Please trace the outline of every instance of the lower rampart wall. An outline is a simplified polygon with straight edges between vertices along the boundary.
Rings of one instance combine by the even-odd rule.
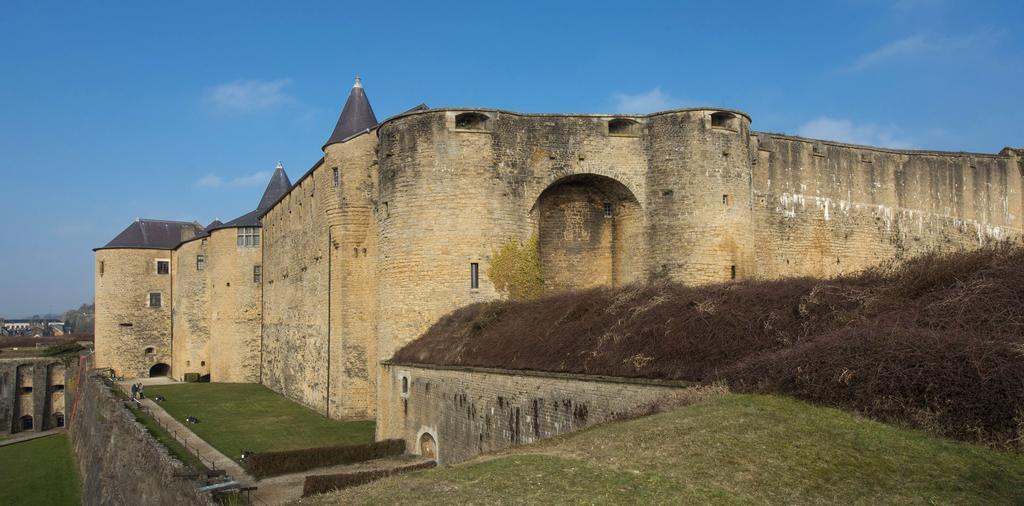
[[[70,429],[75,457],[82,479],[82,502],[86,505],[201,505],[214,504],[210,495],[198,492],[196,483],[188,479],[175,476],[184,470],[184,466],[170,455],[164,446],[157,442],[98,378],[90,375],[83,380],[77,402],[77,416],[72,418]]]
[[[446,368],[418,365],[403,365],[384,362],[379,369],[377,439],[402,438],[412,453],[422,454],[424,434],[429,434],[435,445],[438,462],[443,465],[461,462],[481,453],[531,442],[617,419],[685,387],[685,383],[598,377],[550,373],[470,368]],[[403,379],[408,382],[403,394]]]

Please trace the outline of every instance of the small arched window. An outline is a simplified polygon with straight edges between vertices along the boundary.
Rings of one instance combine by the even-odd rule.
[[[631,136],[638,135],[639,125],[636,121],[626,118],[616,118],[608,121],[608,131],[609,135],[618,135]]]
[[[409,385],[408,384],[408,378],[406,377],[402,377],[402,392],[403,394],[407,394]]]
[[[715,128],[721,128],[735,131],[739,131],[739,120],[736,115],[728,112],[716,112],[711,115],[711,126]]]
[[[484,114],[476,112],[466,112],[455,115],[455,128],[465,130],[487,130],[490,118]]]
[[[148,356],[154,354],[155,352],[155,348],[153,347],[146,347],[144,351],[144,354]]]

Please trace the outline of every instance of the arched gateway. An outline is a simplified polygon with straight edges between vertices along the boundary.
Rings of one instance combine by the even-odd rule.
[[[600,286],[620,286],[640,279],[642,269],[640,261],[644,253],[643,229],[644,215],[636,196],[624,185],[615,179],[595,174],[578,174],[561,178],[550,185],[539,195],[532,211],[537,224],[541,267],[546,289],[555,291]]]

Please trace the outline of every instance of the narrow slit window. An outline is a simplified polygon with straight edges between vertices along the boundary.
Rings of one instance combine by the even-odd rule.
[[[253,283],[261,283],[262,279],[262,265],[255,265],[253,268]]]
[[[205,256],[203,255],[197,255],[196,258],[196,270],[199,271],[203,271],[205,268]]]
[[[104,273],[105,267],[105,263],[102,259],[101,261],[99,261],[98,269],[99,273],[102,276]]]
[[[735,265],[730,266],[730,273],[731,279],[735,280],[737,276],[737,270]]]
[[[471,289],[479,289],[479,264],[474,262],[470,264]]]
[[[335,168],[332,168],[332,183],[335,188],[339,187],[340,183],[340,175],[339,170],[337,167],[333,167]]]

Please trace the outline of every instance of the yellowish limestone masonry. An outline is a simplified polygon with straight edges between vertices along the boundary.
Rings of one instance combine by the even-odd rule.
[[[173,251],[116,249],[96,251],[106,270],[97,276],[97,363],[129,376],[146,375],[154,362],[171,363],[174,378],[189,372],[211,375],[211,380],[258,382],[334,418],[377,418],[390,435],[397,405],[377,390],[380,363],[446,313],[466,304],[504,297],[488,279],[490,255],[511,240],[523,243],[536,236],[546,291],[663,280],[700,284],[742,279],[834,275],[931,250],[970,249],[994,240],[1021,240],[1022,184],[1018,150],[1007,149],[996,155],[889,150],[750,131],[750,118],[737,111],[691,109],[636,116],[518,114],[500,110],[432,110],[410,112],[384,121],[376,129],[325,147],[324,158],[262,217],[262,248],[238,248],[235,228],[215,230],[209,238],[188,241]],[[173,275],[155,275],[154,260],[173,256]],[[148,291],[164,291],[164,308],[145,308]],[[262,285],[252,280],[252,266],[263,265]],[[196,273],[195,256],[205,254],[207,270]],[[478,264],[479,286],[471,287],[471,264]]]

